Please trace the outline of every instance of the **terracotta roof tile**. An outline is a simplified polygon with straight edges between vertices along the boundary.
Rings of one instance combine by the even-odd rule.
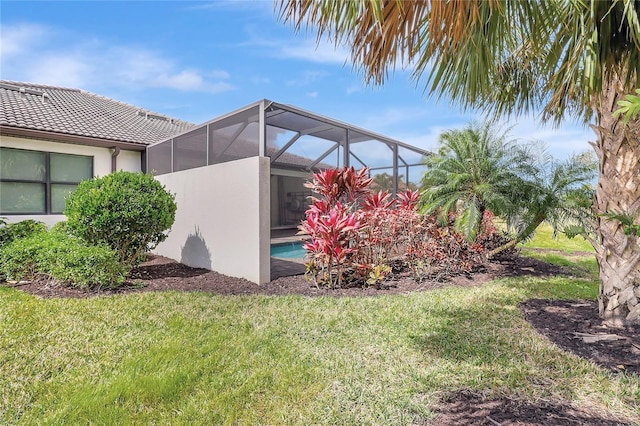
[[[20,82],[0,80],[0,125],[16,127],[134,143],[149,144],[163,140],[194,127],[194,124],[166,116],[131,105],[81,90]]]

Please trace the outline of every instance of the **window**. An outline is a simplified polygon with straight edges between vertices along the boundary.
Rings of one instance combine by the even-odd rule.
[[[10,148],[0,148],[0,214],[61,214],[65,208],[65,197],[77,187],[81,180],[93,177],[93,157],[76,155],[33,151]]]

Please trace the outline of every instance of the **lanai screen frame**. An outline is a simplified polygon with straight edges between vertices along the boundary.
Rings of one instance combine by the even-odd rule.
[[[264,99],[204,123],[169,139],[150,145],[147,149],[147,170],[151,171],[149,167],[150,151],[159,145],[171,141],[171,149],[170,170],[163,170],[161,174],[174,172],[176,162],[174,158],[176,140],[193,135],[206,135],[206,161],[198,167],[217,163],[210,158],[210,150],[214,129],[222,123],[228,122],[233,123],[237,117],[246,117],[237,123],[242,125],[226,145],[226,149],[233,145],[244,130],[249,124],[258,124],[257,152],[246,157],[257,155],[263,157],[269,157],[272,168],[284,168],[310,172],[326,168],[322,161],[342,147],[342,166],[369,167],[369,171],[392,169],[393,193],[398,193],[399,170],[402,166],[406,171],[406,181],[409,182],[409,167],[424,166],[422,159],[431,154],[431,152],[341,121],[311,112],[297,107]],[[353,145],[369,141],[375,141],[385,144],[392,152],[392,165],[371,167],[350,150]],[[334,144],[317,158],[305,158],[289,155],[287,151],[295,144],[298,139],[306,135],[313,136]],[[278,149],[268,146],[268,126],[294,133],[291,139]],[[407,162],[399,152],[401,148],[420,155],[421,161],[417,163]],[[306,165],[294,164],[291,159],[305,160]],[[305,122],[318,124],[310,128],[305,128]],[[257,113],[257,118],[255,114],[246,115],[254,109]],[[352,157],[360,165],[352,164]]]

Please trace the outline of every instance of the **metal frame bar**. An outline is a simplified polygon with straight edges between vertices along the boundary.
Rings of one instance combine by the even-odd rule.
[[[349,154],[353,156],[363,167],[367,167],[366,163],[363,162],[357,155],[352,152],[349,152]]]
[[[217,155],[216,156],[216,160],[220,159],[222,156],[230,147],[236,140],[241,133],[247,128],[250,123],[250,121],[245,121],[243,122],[242,122],[240,127],[233,133],[230,140],[221,152]],[[207,126],[207,129],[209,129],[209,126]],[[209,145],[209,140],[208,143]]]
[[[310,170],[318,164],[340,146],[340,144],[336,142],[334,146],[329,149],[323,154],[315,160],[312,164],[307,167],[307,170]]]
[[[300,108],[288,105],[280,104],[276,102],[272,102],[270,107],[281,109],[290,112],[334,126],[352,130],[374,139],[387,143],[390,143],[402,147],[423,155],[430,155],[431,153],[425,150],[379,134],[333,119],[310,112]]]
[[[306,169],[314,168],[330,154],[339,147],[343,147],[344,152],[337,154],[342,156],[344,166],[351,166],[351,156],[363,166],[367,167],[366,163],[351,151],[352,144],[368,141],[374,141],[386,144],[393,153],[393,166],[375,167],[369,170],[377,170],[393,168],[395,176],[395,185],[397,189],[397,176],[401,165],[407,167],[423,165],[421,163],[409,164],[399,153],[399,148],[403,148],[412,152],[425,156],[431,155],[431,152],[402,142],[337,120],[313,113],[297,107],[273,102],[266,99],[258,101],[202,124],[201,126],[207,126],[207,164],[211,163],[212,153],[209,148],[210,139],[215,135],[210,126],[251,110],[258,109],[257,116],[253,115],[249,119],[242,121],[241,127],[234,132],[230,141],[216,158],[219,159],[237,139],[250,123],[257,121],[259,125],[259,156],[267,156],[267,126],[297,133],[290,140],[271,157],[272,164],[303,136],[310,135],[322,140],[330,141],[335,145],[313,161]],[[269,119],[283,113],[288,113],[316,121],[322,125],[301,132],[279,125],[272,124]],[[318,133],[333,128],[345,130],[345,139],[337,141],[315,135]],[[171,140],[171,168],[173,172],[174,139],[197,129],[196,127],[187,130],[179,134],[149,146],[154,146]]]
[[[299,139],[302,135],[303,134],[298,133],[292,137],[275,155],[271,157],[271,163],[275,162],[285,151]]]

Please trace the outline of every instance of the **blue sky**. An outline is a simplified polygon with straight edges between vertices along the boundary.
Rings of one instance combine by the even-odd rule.
[[[483,114],[477,111],[463,111],[446,100],[437,101],[423,94],[423,87],[410,80],[409,70],[396,70],[383,87],[363,86],[361,75],[349,64],[347,51],[326,43],[317,44],[314,33],[296,33],[290,25],[278,22],[272,1],[226,1],[204,2],[172,1],[118,1],[102,2],[94,1],[3,1],[0,10],[0,78],[5,79],[78,88],[195,123],[201,123],[263,98],[290,104],[343,121],[428,149],[436,149],[439,134],[444,130],[463,127],[471,120],[482,120]],[[526,140],[544,140],[558,159],[590,148],[587,141],[596,139],[591,130],[578,122],[565,122],[558,128],[539,126],[535,117],[508,120],[512,136]]]

